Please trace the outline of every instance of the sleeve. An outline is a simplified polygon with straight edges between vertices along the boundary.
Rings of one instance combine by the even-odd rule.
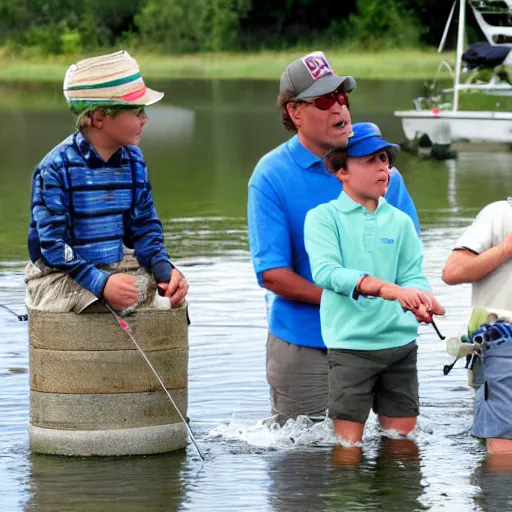
[[[174,268],[165,249],[162,224],[157,215],[153,200],[151,185],[148,179],[147,168],[144,163],[142,170],[142,181],[141,185],[137,184],[135,203],[130,216],[130,221],[127,227],[127,238],[132,241],[136,257],[138,261],[148,272],[152,272],[157,282],[169,282],[170,278],[170,271]]]
[[[86,261],[64,241],[69,238],[71,222],[69,212],[68,195],[62,182],[59,172],[50,167],[41,171],[39,175],[35,177],[33,187],[32,213],[38,234],[42,257],[46,265],[65,272],[81,286],[87,289],[96,296],[100,297],[110,274],[102,271]]]
[[[360,278],[368,273],[361,270],[344,268],[342,253],[334,220],[322,211],[322,205],[308,212],[305,223],[305,244],[310,262],[313,280],[320,287],[357,300],[360,295],[354,291]]]
[[[404,227],[402,231],[403,237],[400,248],[397,269],[397,275],[396,284],[402,287],[417,288],[427,291],[431,291],[430,285],[423,272],[423,256],[424,256],[422,243],[416,233],[412,222],[409,218],[405,218]]]
[[[419,220],[416,208],[412,199],[408,191],[402,176],[394,166],[391,170],[389,186],[385,197],[388,203],[407,214],[411,218],[418,236],[420,232]]]
[[[259,285],[262,286],[262,275],[264,271],[276,268],[292,268],[291,244],[289,227],[287,219],[278,196],[266,179],[260,179],[257,184],[249,184],[247,210],[249,242],[252,261]]]
[[[474,221],[459,239],[456,243],[455,249],[466,249],[476,254],[480,254],[493,247],[493,221],[495,214],[495,205],[498,203],[494,203],[481,210]]]

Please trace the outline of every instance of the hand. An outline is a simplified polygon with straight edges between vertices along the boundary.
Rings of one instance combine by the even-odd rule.
[[[419,312],[421,305],[426,312],[430,311],[432,305],[431,298],[431,294],[422,290],[413,288],[400,288],[398,292],[396,300],[398,300],[404,309],[411,310],[418,310]]]
[[[410,309],[411,312],[415,315],[416,319],[419,323],[430,323],[432,319],[432,315],[430,313],[422,303],[419,307]]]
[[[186,280],[181,272],[175,268],[171,272],[170,279],[169,283],[158,283],[157,286],[165,291],[165,296],[169,298],[171,303],[171,307],[179,307],[183,304],[185,297],[188,292],[189,286]]]
[[[123,273],[115,273],[110,276],[107,281],[103,293],[103,295],[107,302],[116,310],[123,310],[133,305],[137,300],[139,293],[135,277],[131,275]]]
[[[420,292],[420,297],[421,303],[417,306],[411,308],[410,311],[415,315],[418,322],[431,323],[433,314],[440,315],[444,315],[445,311],[432,293],[420,290],[416,290]]]
[[[441,316],[445,314],[445,310],[444,308],[437,300],[432,294],[430,294],[432,302],[432,306],[430,310],[431,314],[439,315]]]

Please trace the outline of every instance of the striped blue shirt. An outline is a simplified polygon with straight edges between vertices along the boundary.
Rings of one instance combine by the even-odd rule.
[[[134,249],[138,262],[152,274],[158,282],[168,282],[172,266],[164,246],[162,225],[156,213],[146,166],[140,149],[135,146],[126,146],[120,149],[106,162],[101,158],[87,139],[79,132],[75,132],[46,155],[34,172],[32,184],[31,219],[28,237],[29,258],[35,263],[39,258],[47,266],[63,271],[99,298],[110,274],[101,270],[96,266],[121,262],[123,255],[123,244]]]

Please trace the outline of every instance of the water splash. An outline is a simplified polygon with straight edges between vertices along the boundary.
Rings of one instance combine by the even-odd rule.
[[[332,420],[327,417],[322,421],[314,421],[306,416],[298,416],[296,420],[288,419],[282,427],[277,420],[277,415],[256,422],[249,420],[241,420],[232,418],[230,422],[221,424],[208,432],[208,438],[220,438],[230,441],[240,441],[257,448],[276,449],[288,449],[310,447],[325,447],[339,445],[347,448],[352,447],[361,447],[365,444],[374,442],[375,438],[386,437],[393,439],[407,439],[418,442],[419,438],[424,441],[432,436],[433,430],[423,423],[418,423],[415,429],[406,436],[393,429],[385,430],[380,427],[375,414],[370,413],[363,435],[363,443],[353,443],[340,439],[334,434]]]
[[[233,420],[226,424],[222,424],[210,431],[207,435],[212,438],[222,438],[228,440],[242,441],[252,446],[271,449],[284,449],[313,446],[333,446],[339,442],[337,438],[333,433],[332,420],[328,418],[322,421],[315,422],[306,416],[298,416],[296,420],[290,419],[282,426],[276,421],[278,417],[274,416],[257,422],[240,420]]]

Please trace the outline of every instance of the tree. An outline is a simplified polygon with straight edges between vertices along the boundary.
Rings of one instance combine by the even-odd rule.
[[[357,0],[357,11],[349,16],[348,22],[344,24],[347,33],[352,33],[355,40],[359,43],[365,45],[371,45],[377,41],[381,47],[383,41],[388,40],[392,46],[414,45],[418,44],[420,33],[419,24],[412,10],[404,8],[402,3],[395,0]]]

